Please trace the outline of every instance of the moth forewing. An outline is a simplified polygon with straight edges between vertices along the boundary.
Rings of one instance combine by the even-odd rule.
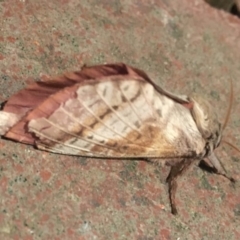
[[[183,157],[191,157],[194,150],[198,154],[204,149],[204,142],[192,119],[190,114],[186,108],[156,91],[150,83],[132,78],[134,79],[117,79],[119,81],[109,80],[89,82],[88,84],[80,84],[72,98],[68,99],[65,103],[59,103],[59,107],[46,118],[32,119],[28,125],[29,131],[34,133],[39,138],[36,142],[37,146],[51,146],[53,152],[58,151],[62,153],[75,155],[116,158],[123,157],[147,158],[158,157],[162,158]],[[72,111],[71,105],[78,109]],[[190,150],[188,144],[192,145]]]
[[[205,103],[195,97],[191,98],[175,95],[164,90],[158,86],[141,70],[119,63],[121,64],[111,64],[89,67],[84,67],[81,71],[67,74],[61,77],[51,79],[45,82],[34,84],[16,94],[9,100],[0,113],[0,132],[4,137],[34,145],[40,149],[56,153],[101,158],[112,158],[149,159],[155,162],[160,162],[166,160],[174,162],[171,169],[168,179],[172,212],[176,214],[175,194],[177,177],[183,173],[196,160],[209,156],[210,160],[216,169],[222,172],[221,165],[216,159],[213,151],[219,142],[219,124]]]

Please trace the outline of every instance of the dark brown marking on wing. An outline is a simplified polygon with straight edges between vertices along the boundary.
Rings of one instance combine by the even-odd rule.
[[[120,107],[116,105],[117,106],[112,106],[113,109],[116,110]]]
[[[106,85],[103,91],[103,95],[105,98],[107,90],[107,89]]]
[[[76,138],[74,139],[73,140],[69,142],[69,144],[73,144],[73,145],[79,140]]]
[[[140,124],[137,120],[134,124],[137,128],[140,128],[141,125]]]
[[[139,139],[143,137],[142,136],[144,135],[140,134],[136,137],[136,140],[141,140]]]
[[[124,151],[123,152],[127,150],[128,148],[129,150],[129,147],[125,145],[121,147],[120,150],[120,151]]]
[[[139,87],[139,89],[134,97],[133,97],[129,99],[132,103],[133,102],[141,95],[141,90]]]
[[[111,109],[107,109],[107,111],[100,115],[99,116],[100,119],[104,119],[104,117],[111,113],[112,113]]]
[[[106,140],[106,144],[114,148],[111,151],[108,155],[115,157],[121,156],[128,157],[133,157],[139,155],[147,155],[148,153],[148,148],[152,148],[152,144],[155,142],[158,137],[158,132],[156,127],[152,126],[141,126],[141,133],[143,134],[139,134],[135,131],[132,131],[126,135],[127,136],[125,137],[135,143],[134,144],[128,143],[122,139],[115,140],[111,139],[110,138],[107,142]],[[91,150],[91,152],[98,154],[102,152],[103,148],[100,146],[95,145]],[[151,132],[150,134],[147,132]]]
[[[94,127],[100,122],[96,120],[88,126],[93,129],[94,129]],[[79,133],[78,135],[80,135]]]
[[[127,100],[124,95],[121,95],[121,99],[124,104],[125,102],[126,104]]]
[[[87,106],[90,108],[93,108],[95,106],[93,105],[98,105],[99,103],[99,98],[98,100],[94,102]]]
[[[116,142],[113,143],[109,145],[113,147],[116,148],[118,145],[118,143]]]

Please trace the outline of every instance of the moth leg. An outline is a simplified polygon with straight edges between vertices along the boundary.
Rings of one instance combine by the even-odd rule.
[[[169,174],[166,180],[169,186],[169,194],[171,209],[172,214],[176,215],[177,213],[176,203],[175,198],[177,187],[177,178],[187,171],[191,165],[194,161],[193,161],[189,159],[183,159],[183,160],[177,163],[173,166],[172,166]]]
[[[200,161],[198,165],[202,170],[210,173],[216,173],[216,171],[210,163],[204,159]]]
[[[203,170],[212,174],[217,174],[222,176],[228,179],[231,183],[235,183],[237,181],[232,177],[229,176],[225,173],[217,171],[219,170],[217,169],[205,159],[204,159],[200,161],[198,166]]]

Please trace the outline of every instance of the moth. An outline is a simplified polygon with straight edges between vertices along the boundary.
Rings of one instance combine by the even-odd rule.
[[[48,80],[35,82],[11,97],[5,104],[0,112],[0,135],[6,138],[23,143],[33,145],[39,149],[56,153],[98,158],[137,159],[142,160],[144,159],[154,163],[165,161],[171,165],[171,169],[167,179],[169,186],[169,194],[172,213],[177,214],[175,199],[177,184],[177,178],[185,172],[194,162],[206,159],[215,172],[233,181],[235,180],[227,175],[223,166],[214,153],[214,149],[218,147],[222,138],[222,132],[229,118],[230,108],[225,122],[223,126],[219,122],[209,103],[197,95],[189,96],[181,96],[173,94],[165,90],[152,81],[145,72],[136,68],[120,63],[84,67],[79,71],[65,74],[59,77],[54,77]]]

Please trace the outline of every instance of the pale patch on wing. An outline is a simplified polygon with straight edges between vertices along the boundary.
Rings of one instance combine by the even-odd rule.
[[[166,139],[170,144],[174,146],[177,151],[181,154],[188,151],[190,149],[196,153],[196,154],[200,154],[203,150],[205,146],[205,141],[202,136],[198,129],[194,120],[188,109],[182,105],[165,96],[155,92],[154,103],[154,107],[159,115],[159,121],[163,127],[161,130]]]
[[[8,112],[0,111],[0,135],[4,135],[13,125],[19,121],[19,118],[20,120],[22,116],[20,115]]]
[[[125,79],[120,81],[96,81],[89,84],[80,84],[73,98],[67,100],[47,118],[39,118],[30,121],[28,125],[29,131],[34,133],[39,139],[36,143],[39,148],[64,154],[101,157],[163,157],[189,156],[194,152],[199,153],[204,148],[204,143],[188,109],[159,93],[148,82],[131,79]]]

